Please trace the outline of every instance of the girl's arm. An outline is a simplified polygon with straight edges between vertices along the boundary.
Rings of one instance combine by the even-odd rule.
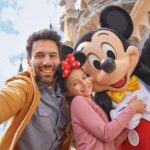
[[[124,142],[127,138],[129,131],[129,129],[125,128],[127,129],[125,129],[115,138],[114,143],[114,144],[116,148]]]
[[[72,122],[73,124],[74,120],[78,123],[89,132],[94,136],[100,140],[105,142],[112,141],[120,134],[127,125],[135,113],[137,111],[130,105],[126,106],[126,107],[117,117],[117,118],[109,122],[106,119],[106,115],[104,115],[104,112],[97,106],[94,110],[93,108],[88,101],[83,98],[85,97],[80,96],[76,96],[72,102],[71,107],[71,112]]]

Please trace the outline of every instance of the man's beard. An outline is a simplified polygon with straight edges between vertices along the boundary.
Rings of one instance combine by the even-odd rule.
[[[37,79],[43,83],[44,83],[51,86],[52,85],[56,82],[55,81],[54,77],[46,76],[48,77],[42,77],[44,76],[40,77],[42,76],[37,76]]]
[[[52,66],[48,65],[50,66],[46,65],[39,68],[38,70],[34,67],[36,66],[32,66],[33,71],[35,74],[37,79],[41,82],[46,84],[50,86],[53,86],[55,82],[55,71],[56,71],[54,66]],[[49,68],[53,69],[54,72],[52,74],[46,75],[42,75],[40,72],[40,68],[42,68],[42,67],[45,68],[51,67]]]

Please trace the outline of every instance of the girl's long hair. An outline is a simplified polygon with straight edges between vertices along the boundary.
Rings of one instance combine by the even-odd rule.
[[[64,97],[64,101],[68,112],[69,118],[68,124],[66,125],[65,130],[63,134],[62,142],[61,146],[66,148],[66,150],[70,150],[72,146],[73,147],[75,148],[75,143],[73,135],[73,131],[71,123],[71,114],[70,107],[73,97],[66,96],[66,94],[65,94],[67,90],[66,84],[65,83],[67,78],[63,78],[61,73],[60,72],[56,74],[56,78],[57,82],[59,85],[61,92],[62,93]],[[69,142],[69,146],[68,144]]]

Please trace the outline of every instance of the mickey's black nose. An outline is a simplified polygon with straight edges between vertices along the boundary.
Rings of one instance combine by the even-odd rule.
[[[115,61],[111,58],[108,57],[104,59],[101,61],[101,68],[104,72],[109,73],[113,72],[115,70],[116,66]]]

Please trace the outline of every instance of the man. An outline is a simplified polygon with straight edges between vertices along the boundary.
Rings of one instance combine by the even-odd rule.
[[[67,150],[67,148],[61,145],[61,140],[66,141],[61,138],[64,132],[65,126],[68,120],[66,108],[59,88],[54,78],[57,67],[60,62],[60,52],[61,46],[60,37],[55,31],[44,29],[37,32],[35,32],[28,38],[26,47],[27,53],[27,57],[28,63],[31,69],[25,72],[23,72],[11,78],[6,82],[6,86],[0,89],[0,123],[8,120],[7,126],[5,130],[0,139],[0,150],[16,149],[23,150],[58,150],[62,149]]]

